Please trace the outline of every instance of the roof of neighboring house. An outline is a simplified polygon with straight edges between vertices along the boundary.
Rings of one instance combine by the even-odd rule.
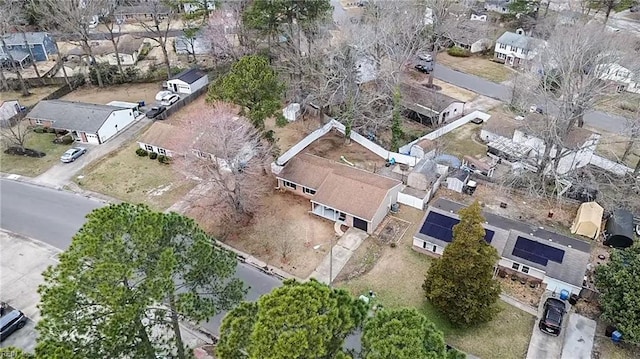
[[[119,53],[127,54],[131,55],[139,50],[145,40],[141,38],[136,38],[130,35],[126,34],[118,37],[118,49]]]
[[[467,45],[471,45],[476,42],[483,39],[487,39],[488,37],[489,26],[487,22],[480,21],[464,20],[466,21],[459,22],[457,26],[451,31],[450,36],[451,40],[460,44]]]
[[[541,42],[541,40],[536,39],[532,37],[526,35],[522,35],[508,31],[504,32],[496,41],[497,43],[504,44],[519,48],[530,50],[534,48],[537,44]]]
[[[402,95],[402,101],[405,106],[421,114],[419,106],[417,109],[415,105],[426,107],[426,110],[431,110],[439,113],[445,109],[451,104],[455,102],[464,103],[464,102],[427,88],[423,86],[418,86],[405,83],[400,83],[400,91]]]
[[[6,120],[12,117],[17,114],[20,107],[19,101],[15,100],[11,100],[9,101],[0,102],[0,120]]]
[[[169,8],[161,4],[151,5],[147,5],[141,4],[139,5],[122,5],[118,7],[115,11],[115,15],[137,15],[152,14],[156,13],[160,15],[164,15],[169,13]]]
[[[28,44],[39,44],[43,43],[48,34],[47,32],[25,32],[23,37],[23,33],[14,33],[6,34],[2,36],[5,42],[8,46],[19,45],[23,45],[25,41],[25,36]]]
[[[511,139],[516,129],[518,129],[524,126],[523,121],[516,120],[508,115],[502,114],[493,114],[488,120],[484,122],[483,126],[483,130]]]
[[[494,232],[491,243],[502,257],[545,271],[548,276],[579,287],[581,286],[590,255],[590,243],[585,241],[555,233],[538,226],[531,225],[494,214],[484,209],[483,214],[486,221],[483,227]],[[550,259],[546,265],[534,262],[514,254],[514,249],[520,237],[529,241],[536,242],[538,246],[543,245],[563,252],[563,258],[558,262]],[[439,198],[429,206],[425,219],[431,211],[456,219],[460,218],[456,214],[465,206],[444,198]],[[418,232],[415,237],[422,237],[442,246],[446,246],[449,242],[442,241]]]
[[[155,146],[166,149],[170,149],[175,146],[175,140],[176,132],[180,130],[172,125],[166,123],[158,122],[154,122],[150,128],[138,139],[138,142]]]
[[[28,58],[30,55],[28,52],[17,49],[13,49],[8,51],[8,54],[0,48],[0,58],[4,60],[9,60],[9,54],[13,60],[16,61],[21,62]]]
[[[426,138],[417,142],[414,146],[418,146],[424,150],[426,152],[428,152],[436,148],[436,144],[435,141]]]
[[[384,204],[387,193],[393,188],[402,185],[399,181],[316,156],[304,153],[291,158],[277,177],[284,179],[305,187],[315,189],[317,194],[310,200],[368,221],[372,220],[380,206]]]
[[[565,147],[572,148],[578,148],[582,146],[591,136],[597,133],[584,128],[575,127],[568,133],[564,143]]]
[[[195,82],[202,77],[207,75],[206,72],[196,68],[192,68],[181,72],[173,77],[170,81],[173,80],[179,80],[189,84],[191,84]]]
[[[469,173],[463,170],[458,170],[447,177],[450,178],[456,179],[462,182],[463,182],[468,179],[469,175]]]
[[[120,110],[125,110],[125,108],[113,106],[58,100],[45,100],[39,102],[26,116],[27,118],[54,121],[53,127],[61,129],[83,131],[93,133],[97,132],[112,112]]]

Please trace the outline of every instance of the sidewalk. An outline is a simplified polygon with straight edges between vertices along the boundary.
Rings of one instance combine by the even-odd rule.
[[[349,228],[340,238],[329,253],[322,261],[319,265],[310,275],[308,279],[314,278],[323,283],[328,284],[332,283],[357,249],[361,244],[369,235],[367,232],[353,228]],[[331,244],[333,246],[333,240]]]

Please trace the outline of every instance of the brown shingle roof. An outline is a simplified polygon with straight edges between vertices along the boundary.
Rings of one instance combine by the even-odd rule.
[[[302,186],[316,189],[316,193],[312,200],[313,201],[368,221],[372,220],[376,212],[384,202],[388,191],[402,183],[399,181],[312,155],[303,153],[296,156],[289,161],[278,177],[295,183]]]
[[[164,123],[159,122],[155,122],[138,140],[138,142],[155,146],[170,150],[175,144],[173,141],[176,135],[177,131],[180,131],[177,127]]]
[[[400,90],[402,97],[402,102],[404,106],[411,107],[415,104],[421,105],[439,113],[445,109],[451,104],[455,102],[464,102],[419,85],[413,85],[406,83],[400,83]],[[424,115],[432,115],[427,113]],[[412,108],[411,109],[420,113]]]
[[[512,118],[506,115],[502,114],[494,114],[483,125],[483,129],[487,131],[510,139],[513,138],[514,131],[524,126],[524,121],[519,121]]]
[[[416,143],[416,145],[420,147],[426,152],[428,152],[436,148],[436,144],[434,141],[425,138],[425,139],[422,140]]]
[[[565,146],[572,149],[581,147],[595,132],[589,130],[584,128],[574,127],[568,134],[564,142]]]

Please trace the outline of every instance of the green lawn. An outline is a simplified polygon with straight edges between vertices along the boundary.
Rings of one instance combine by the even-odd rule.
[[[0,171],[4,173],[9,173],[32,177],[38,176],[43,173],[56,163],[59,163],[60,157],[71,145],[55,144],[52,142],[56,135],[48,133],[31,133],[27,139],[25,147],[46,153],[46,156],[39,158],[35,158],[23,156],[17,156],[4,153],[4,151],[0,152]]]
[[[494,62],[486,58],[474,56],[468,57],[455,57],[451,56],[445,52],[438,54],[436,62],[440,64],[451,68],[455,70],[480,77],[496,83],[500,83],[509,80],[515,72],[502,64]]]
[[[74,180],[82,188],[101,193],[132,203],[144,203],[157,210],[164,210],[181,199],[196,185],[193,181],[186,180],[183,176],[179,176],[171,165],[161,164],[156,160],[152,160],[148,157],[139,157],[135,152],[139,145],[135,142],[130,145],[98,161],[84,169]]]

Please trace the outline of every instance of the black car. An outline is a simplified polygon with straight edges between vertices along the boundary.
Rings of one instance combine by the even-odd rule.
[[[25,326],[27,319],[21,311],[14,309],[3,315],[0,319],[0,341],[4,340],[17,330],[22,328]]]
[[[563,317],[566,311],[565,303],[561,300],[554,298],[549,298],[545,301],[544,308],[544,312],[542,317],[539,323],[539,329],[543,332],[551,335],[558,336],[561,331]]]
[[[414,66],[415,69],[421,72],[429,74],[432,70],[432,66],[430,65],[422,64],[418,64]]]
[[[147,112],[146,113],[146,117],[150,119],[154,119],[166,110],[166,107],[164,106],[156,106],[158,107],[153,107]]]

